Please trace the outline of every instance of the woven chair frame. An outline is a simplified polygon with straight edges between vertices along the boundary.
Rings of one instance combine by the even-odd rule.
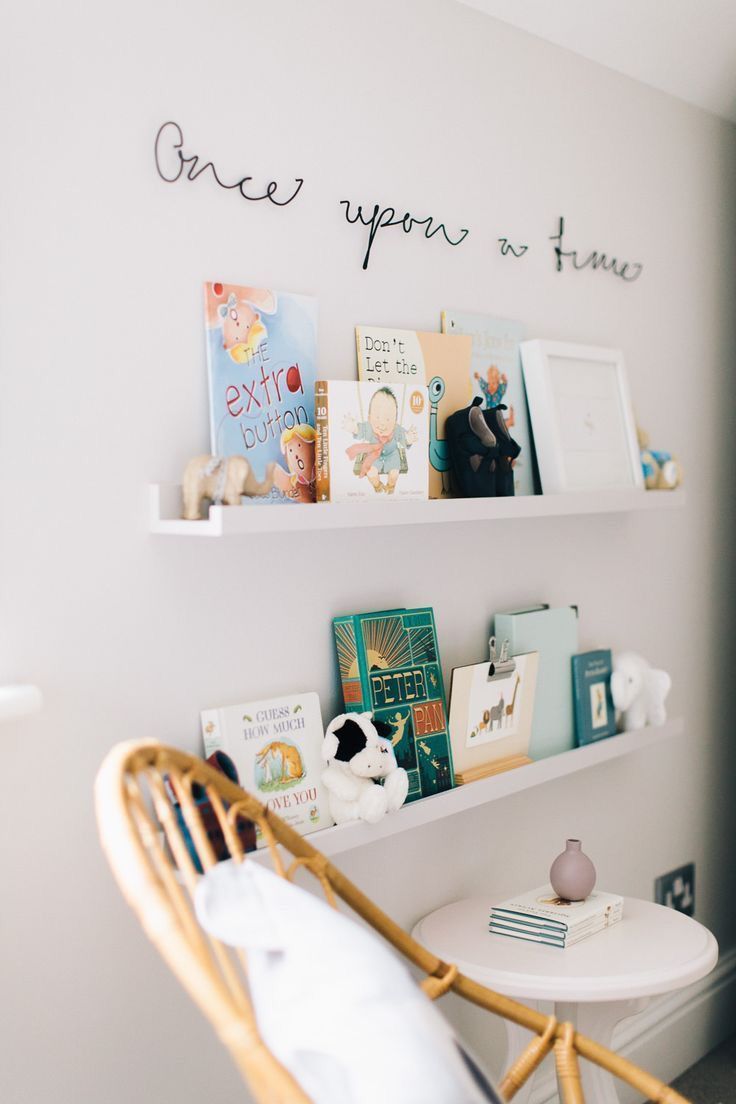
[[[261,1040],[248,992],[245,954],[232,951],[205,933],[196,920],[192,902],[199,876],[172,799],[173,794],[204,871],[218,862],[192,791],[196,784],[205,790],[233,860],[246,859],[235,826],[241,817],[259,826],[277,874],[290,879],[302,866],[319,881],[328,903],[335,907],[339,898],[424,974],[422,989],[433,1000],[450,991],[477,1006],[534,1032],[534,1038],[502,1079],[499,1089],[503,1099],[509,1102],[549,1053],[553,1052],[563,1104],[585,1104],[577,1057],[594,1063],[630,1085],[655,1104],[688,1104],[686,1099],[652,1075],[565,1024],[478,984],[419,944],[385,914],[312,845],[256,799],[200,759],[154,742],[129,742],[114,747],[100,768],[95,787],[96,811],[102,845],[122,893],[163,958],[208,1019],[231,1054],[258,1104],[313,1104],[309,1098]]]

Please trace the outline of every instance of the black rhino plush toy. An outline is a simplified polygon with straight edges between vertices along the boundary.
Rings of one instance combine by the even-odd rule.
[[[507,408],[502,404],[492,408],[482,409],[483,400],[477,396],[470,406],[457,411],[448,418],[445,425],[445,435],[448,445],[456,494],[461,497],[497,497],[514,495],[513,463],[521,451],[521,446],[511,438],[502,412]]]

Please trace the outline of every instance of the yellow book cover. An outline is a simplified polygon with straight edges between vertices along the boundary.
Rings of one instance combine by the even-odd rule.
[[[430,407],[429,471],[429,497],[434,499],[448,497],[450,493],[450,458],[444,435],[445,420],[457,410],[470,404],[472,397],[471,375],[472,337],[468,335],[455,335],[358,325],[356,332],[359,380],[382,384],[404,384],[419,383],[427,385]]]

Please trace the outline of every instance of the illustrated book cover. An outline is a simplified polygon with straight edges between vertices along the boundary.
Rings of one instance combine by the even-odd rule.
[[[357,326],[356,333],[359,379],[383,384],[404,383],[419,383],[427,385],[429,402],[429,497],[435,499],[449,496],[451,464],[444,429],[446,419],[457,410],[470,404],[472,393],[470,378],[472,339],[466,336],[367,326]]]
[[[510,769],[528,762],[529,743],[531,735],[538,662],[538,653],[532,652],[514,657],[490,671],[488,658],[482,663],[453,669],[449,709],[449,722],[453,761],[456,783],[463,784],[502,769]]]
[[[392,739],[398,765],[406,769],[409,776],[408,802],[449,789],[455,784],[442,676],[433,611],[429,608],[394,610],[343,616],[334,619],[333,625],[345,707],[347,712],[369,711],[392,727]]]
[[[573,656],[572,661],[572,677],[576,741],[579,747],[616,734],[616,721],[610,683],[612,671],[612,657],[610,649],[600,649]]]
[[[522,369],[520,345],[525,336],[523,323],[515,320],[498,319],[482,313],[449,310],[441,312],[442,333],[453,335],[469,335],[472,340],[471,383],[473,396],[481,397],[486,408],[506,405],[504,418],[512,437],[521,447],[521,453],[513,465],[515,495],[534,495],[534,458],[527,401]]]
[[[428,455],[429,427],[429,407],[427,389],[422,383],[372,383],[356,381],[318,381],[315,391],[316,431],[316,480],[317,500],[334,502],[359,500],[424,499],[428,497],[429,464]]]
[[[265,479],[268,465],[274,463],[274,486],[269,495],[242,499],[247,503],[274,503],[283,504],[311,502],[315,499],[314,444],[314,387],[317,377],[317,300],[310,297],[264,289],[212,282],[204,284],[207,362],[209,383],[211,452],[218,457],[243,455],[248,459],[259,482]]]
[[[202,711],[201,724],[206,758],[216,751],[225,751],[235,763],[241,787],[252,793],[297,831],[304,835],[332,824],[321,776],[324,766],[321,757],[323,729],[319,697],[314,691]],[[257,830],[258,847],[265,843]]]
[[[529,756],[535,760],[540,759],[569,750],[574,746],[574,730],[571,667],[572,656],[578,651],[578,610],[572,606],[553,609],[546,605],[540,605],[496,615],[494,621],[494,632],[499,645],[508,640],[511,656],[533,651],[539,652],[539,663]]]

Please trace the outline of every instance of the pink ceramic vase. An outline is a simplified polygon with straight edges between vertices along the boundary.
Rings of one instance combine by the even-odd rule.
[[[566,848],[554,861],[550,869],[550,882],[557,897],[572,901],[584,900],[593,890],[596,880],[596,871],[592,861],[581,851],[581,841],[577,839],[567,839]]]

